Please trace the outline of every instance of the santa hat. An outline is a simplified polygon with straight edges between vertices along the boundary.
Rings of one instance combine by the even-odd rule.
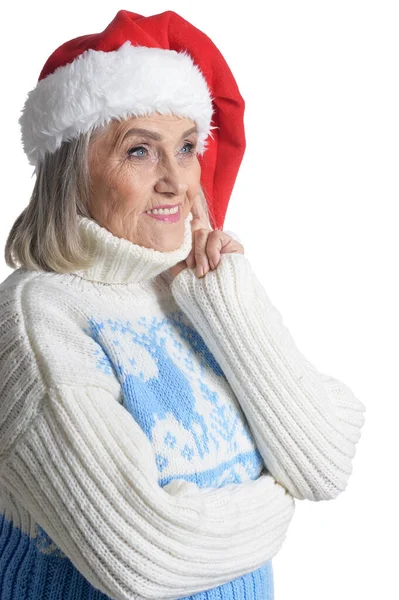
[[[197,152],[202,171],[201,184],[208,199],[209,207],[216,218],[211,227],[222,229],[229,200],[245,150],[244,115],[245,104],[230,69],[221,53],[208,36],[172,10],[147,17],[121,9],[108,26],[100,33],[81,36],[68,41],[55,50],[44,65],[35,88],[29,92],[19,121],[24,149],[30,163],[37,169],[46,154],[55,152],[64,141],[73,139],[93,126],[104,126],[113,119],[147,115],[156,112],[190,118],[196,122],[198,130]]]

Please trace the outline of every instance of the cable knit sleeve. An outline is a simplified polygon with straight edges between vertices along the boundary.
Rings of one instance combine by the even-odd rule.
[[[173,279],[170,289],[177,303],[190,319],[221,366],[240,403],[247,418],[261,454],[270,472],[295,498],[316,501],[333,499],[345,489],[352,470],[353,461],[364,420],[365,406],[344,383],[318,371],[298,350],[278,311],[270,301],[263,287],[256,277],[247,258],[242,253],[221,254],[221,260],[216,270],[210,271],[202,278],[197,278],[193,269],[184,269]]]
[[[218,489],[201,489],[192,483],[177,479],[161,489],[153,449],[146,435],[133,418],[108,390],[92,385],[48,385],[43,374],[42,353],[39,361],[30,337],[19,292],[4,286],[0,293],[0,483],[9,489],[92,585],[115,600],[176,599],[217,586],[258,568],[277,553],[283,542],[294,511],[294,500],[270,474],[264,473],[257,479],[241,484],[230,484]]]

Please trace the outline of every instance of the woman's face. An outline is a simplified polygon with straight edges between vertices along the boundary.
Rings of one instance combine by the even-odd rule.
[[[196,123],[190,119],[155,113],[148,116],[130,118],[122,122],[112,121],[102,134],[92,142],[89,152],[89,166],[92,185],[90,198],[89,213],[95,220],[115,235],[139,245],[161,251],[176,250],[184,241],[184,221],[191,209],[194,199],[199,192],[201,169],[196,153],[197,133],[193,131]],[[161,205],[179,205],[178,220],[174,222],[159,220],[145,212]],[[136,132],[130,130],[138,128],[147,131]]]

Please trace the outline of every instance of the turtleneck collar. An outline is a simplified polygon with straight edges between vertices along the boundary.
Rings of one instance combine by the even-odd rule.
[[[73,272],[84,279],[107,284],[125,284],[138,283],[153,278],[186,258],[192,247],[192,240],[191,221],[193,217],[190,211],[185,220],[184,240],[180,247],[174,250],[164,252],[138,245],[124,238],[119,238],[93,220],[78,214],[78,230],[84,247],[88,249],[91,256],[95,257],[95,265],[88,269]]]

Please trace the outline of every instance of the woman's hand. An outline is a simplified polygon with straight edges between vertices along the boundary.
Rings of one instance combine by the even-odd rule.
[[[205,276],[210,269],[216,269],[220,261],[220,255],[224,253],[239,253],[244,254],[244,246],[224,232],[219,230],[213,230],[208,227],[206,215],[199,194],[195,199],[191,210],[193,217],[191,224],[192,236],[193,234],[192,248],[186,259],[177,263],[167,271],[174,277],[184,269],[188,267],[195,268],[197,277]]]

